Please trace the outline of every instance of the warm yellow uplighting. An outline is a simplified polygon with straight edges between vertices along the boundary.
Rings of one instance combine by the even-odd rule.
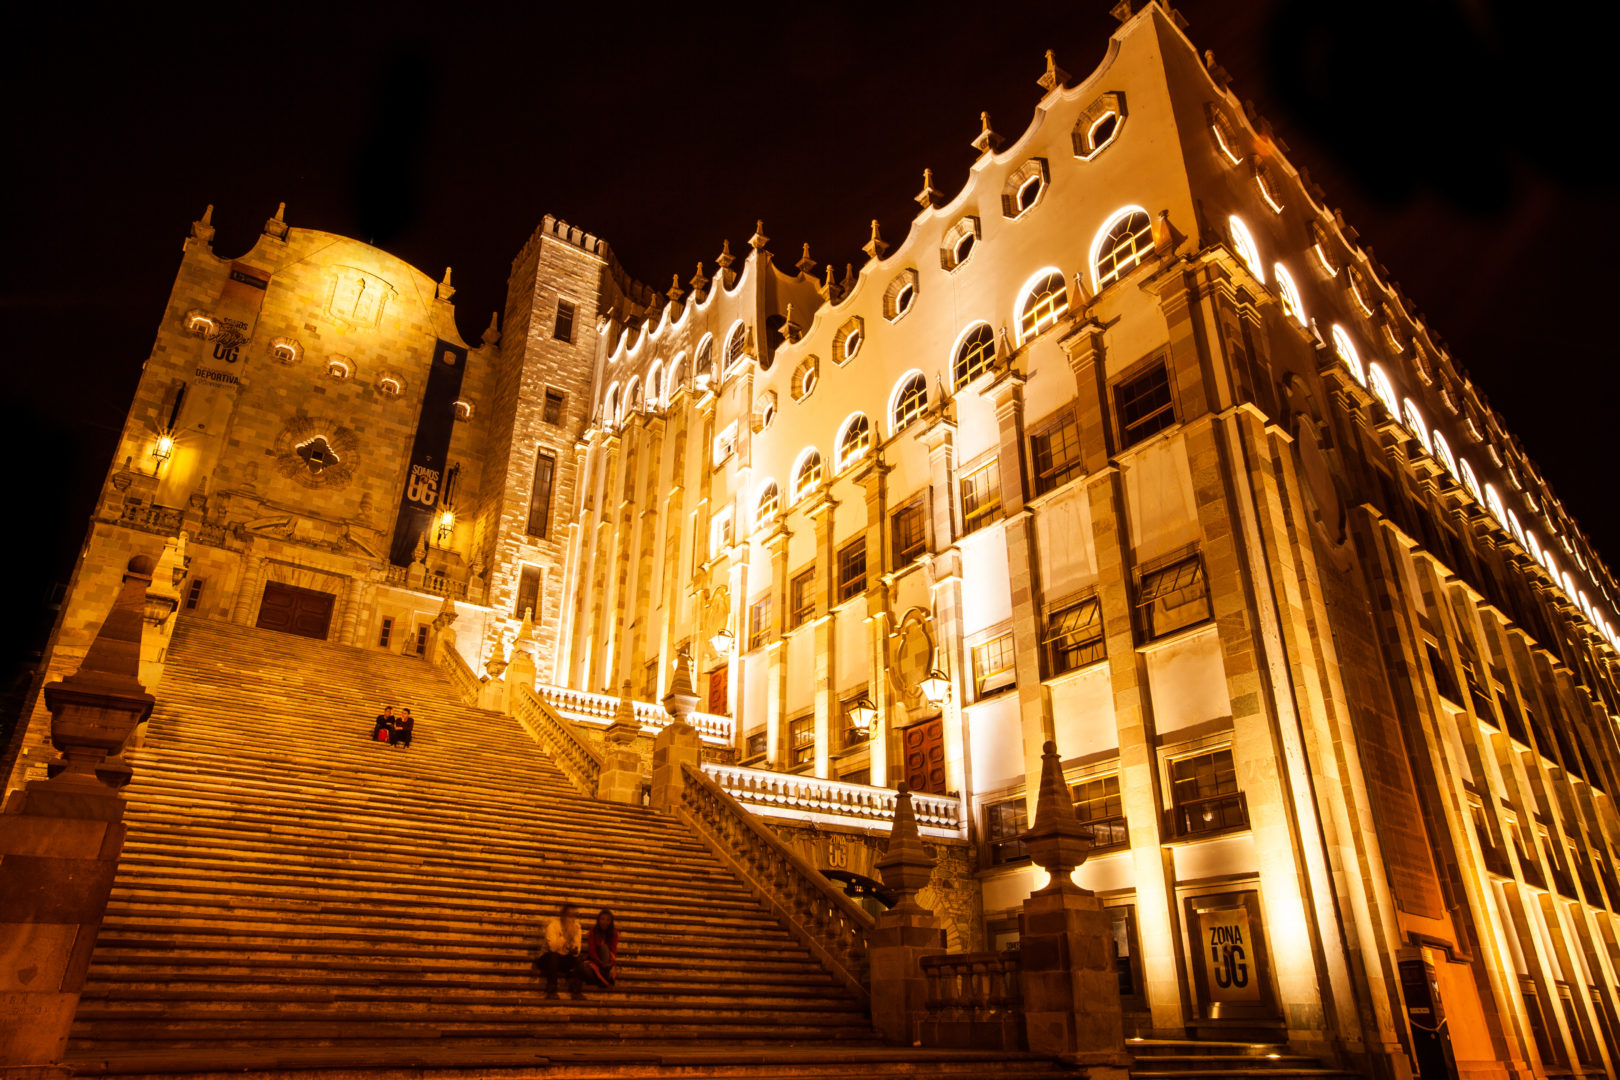
[[[174,440],[172,436],[166,433],[160,435],[156,441],[151,455],[160,463],[168,461],[172,455],[174,447]]]

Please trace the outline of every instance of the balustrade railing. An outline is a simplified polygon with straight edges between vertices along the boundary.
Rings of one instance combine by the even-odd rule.
[[[440,663],[446,670],[462,699],[469,704],[478,704],[480,699],[482,684],[480,680],[457,650],[452,647],[441,647],[438,651]]]
[[[868,937],[874,920],[722,789],[704,770],[686,764],[678,813],[819,960],[865,1002],[869,996]]]
[[[421,583],[415,587],[409,584],[410,567],[388,566],[385,573],[385,580],[388,584],[410,588],[435,595],[446,596],[454,600],[466,600],[468,593],[468,586],[466,582],[453,579],[441,573],[431,572],[426,573]]]
[[[124,524],[169,535],[175,535],[179,531],[182,521],[182,513],[181,509],[130,500],[124,507],[121,520]]]
[[[594,725],[605,726],[614,722],[620,698],[557,686],[542,685],[537,688],[539,694],[558,712],[577,722]],[[734,731],[732,719],[728,716],[693,712],[687,716],[687,722],[696,729],[704,743],[731,747]],[[667,710],[654,703],[633,701],[634,712],[643,732],[655,734],[669,724],[671,718]]]
[[[926,1013],[920,1032],[924,1045],[935,1046],[1010,1049],[1024,1048],[1025,1038],[1019,952],[1010,951],[938,955],[921,958],[920,965],[926,984]]]
[[[816,820],[848,819],[893,824],[897,793],[892,789],[767,770],[707,763],[704,770],[733,798],[759,815]],[[954,797],[912,792],[912,804],[919,830],[925,834],[959,836],[963,827],[960,801]]]
[[[512,713],[539,743],[552,754],[557,764],[584,794],[594,798],[598,790],[598,782],[604,764],[601,756],[572,726],[569,721],[559,715],[526,685],[516,684],[510,688]]]

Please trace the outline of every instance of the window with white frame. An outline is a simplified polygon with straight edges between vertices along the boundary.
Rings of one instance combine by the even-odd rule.
[[[820,453],[811,448],[802,455],[796,467],[793,480],[792,496],[795,503],[814,490],[822,483],[823,465]]]
[[[1103,630],[1098,597],[1092,596],[1048,613],[1042,643],[1050,675],[1056,676],[1090,664],[1104,657]]]
[[[846,421],[839,438],[837,453],[837,469],[842,471],[861,459],[870,451],[872,443],[872,435],[870,423],[864,414],[856,413]]]
[[[725,369],[729,371],[731,367],[744,358],[744,351],[746,343],[747,331],[745,324],[739,321],[732,328],[728,336],[725,348]]]
[[[834,357],[839,364],[847,363],[857,355],[864,340],[864,323],[858,316],[849,320],[839,329],[834,340]]]
[[[990,370],[995,360],[995,338],[990,324],[981,322],[969,328],[960,339],[953,357],[953,383],[955,388],[959,389],[980,375]]]
[[[756,501],[755,520],[756,527],[768,523],[776,518],[780,509],[780,494],[778,486],[775,481],[767,479],[759,489]]]
[[[1133,206],[1117,211],[1098,232],[1092,244],[1091,261],[1095,289],[1099,291],[1118,279],[1139,263],[1153,249],[1152,220],[1144,209]]]
[[[711,520],[709,554],[711,558],[716,557],[732,545],[735,535],[733,516],[729,506],[716,512]]]
[[[890,412],[892,433],[899,433],[924,412],[928,405],[928,389],[926,377],[919,371],[914,371],[902,377],[892,395]]]
[[[1020,341],[1028,340],[1056,323],[1068,309],[1068,296],[1065,278],[1061,271],[1051,269],[1027,286],[1018,313]]]
[[[695,377],[706,377],[711,375],[714,364],[714,340],[712,334],[704,337],[697,350],[693,373]]]
[[[969,215],[959,220],[944,233],[940,253],[941,268],[947,271],[954,271],[968,259],[974,249],[980,233],[979,218]]]
[[[735,454],[738,440],[738,427],[736,421],[732,421],[716,436],[714,444],[714,465],[718,468]]]
[[[1013,639],[1013,634],[1009,631],[972,647],[971,653],[975,682],[976,696],[982,697],[1013,685],[1016,680]]]
[[[1125,113],[1123,95],[1112,92],[1101,95],[1080,114],[1072,133],[1074,155],[1083,160],[1092,160],[1117,137],[1122,126]]]

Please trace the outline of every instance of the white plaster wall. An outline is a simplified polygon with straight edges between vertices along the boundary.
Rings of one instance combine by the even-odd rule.
[[[1162,735],[1212,719],[1230,716],[1232,711],[1215,626],[1208,626],[1194,634],[1149,651],[1146,656],[1155,729]]]
[[[1066,760],[1117,748],[1118,740],[1110,673],[1106,664],[1098,664],[1053,684],[1050,691],[1050,703],[1059,755]]]

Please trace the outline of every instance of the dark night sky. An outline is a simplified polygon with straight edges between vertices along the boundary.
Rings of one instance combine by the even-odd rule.
[[[1046,47],[1077,78],[1101,61],[1114,20],[1101,0],[1078,4],[756,6],[727,13],[714,4],[536,5],[491,10],[465,5],[46,5],[13,31],[5,78],[10,183],[0,301],[15,452],[5,551],[15,605],[31,610],[68,571],[168,293],[188,224],[213,202],[219,254],[242,253],[282,199],[291,224],[366,238],[435,276],[453,264],[462,333],[473,340],[502,301],[509,259],[548,211],[608,238],[631,273],[659,288],[717,254],[723,236],[739,247],[762,216],[776,253],[791,262],[806,239],[818,260],[854,261],[874,216],[892,241],[903,237],[924,165],[948,193],[965,180],[980,109],[1011,139],[1029,123]],[[1231,71],[1239,96],[1253,99],[1470,372],[1612,564],[1620,548],[1613,484],[1617,336],[1598,321],[1616,305],[1610,249],[1620,236],[1616,175],[1600,165],[1616,101],[1605,85],[1614,25],[1593,26],[1585,12],[1526,4],[1186,0],[1191,36]]]

